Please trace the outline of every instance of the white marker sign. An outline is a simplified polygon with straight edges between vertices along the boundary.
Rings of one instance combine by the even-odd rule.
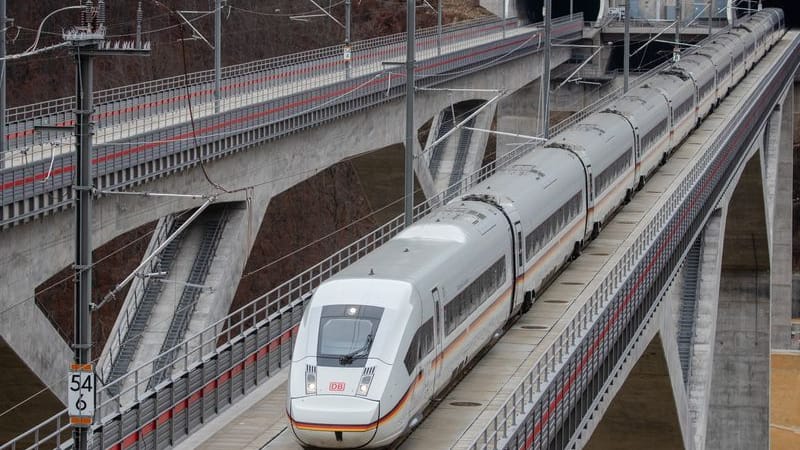
[[[72,364],[71,369],[68,374],[68,411],[70,418],[70,423],[75,426],[80,426],[87,427],[92,425],[95,411],[95,400],[96,382],[92,364]]]

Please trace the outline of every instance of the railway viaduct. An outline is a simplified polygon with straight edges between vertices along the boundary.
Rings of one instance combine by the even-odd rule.
[[[725,191],[666,295],[627,358],[618,368],[619,383],[612,383],[577,443],[592,448],[607,448],[610,442],[627,449],[662,441],[666,449],[677,443],[687,448],[731,448],[746,441],[759,448],[769,434],[769,368],[773,353],[791,348],[791,190],[794,117],[800,102],[792,86],[775,106],[771,116],[747,151],[748,157],[726,184]],[[235,192],[218,194],[217,202],[233,205],[219,251],[223,268],[214,273],[214,298],[205,300],[203,320],[189,329],[201,329],[225,315],[236,286],[224,280],[238,280],[271,197],[331,165],[402,141],[403,104],[399,99],[242,152],[149,181],[139,188],[151,192],[210,194],[209,180],[223,180],[227,189]],[[451,91],[419,91],[414,123],[439,122],[451,104],[484,103],[499,93],[478,91],[489,86],[503,86],[502,98],[483,115],[484,122],[496,113],[500,130],[504,119],[510,131],[519,131],[519,124],[528,118],[535,122],[536,109],[528,106],[531,84],[541,74],[540,54],[492,66],[437,86]],[[72,237],[69,231],[73,219],[69,213],[55,213],[3,230],[0,245],[11,257],[2,260],[2,299],[28,298],[38,284],[71,263]],[[62,393],[63,369],[71,358],[71,350],[31,301],[5,312],[0,331],[8,350],[12,350],[47,385]],[[141,225],[201,205],[203,200],[182,198],[153,202],[151,198],[139,197],[122,200],[102,195],[95,204],[95,246]],[[414,170],[425,193],[434,194],[437,184],[428,158],[419,158]],[[567,48],[554,51],[555,66],[567,62],[572,54]],[[724,434],[731,422],[750,424],[734,436]],[[600,14],[608,7],[603,1],[597,9]],[[46,248],[47,252],[31,252],[31,248]],[[237,192],[237,186],[257,186]]]

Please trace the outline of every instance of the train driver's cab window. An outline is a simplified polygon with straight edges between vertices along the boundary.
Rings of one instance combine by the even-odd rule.
[[[318,336],[317,354],[318,366],[343,366],[364,367],[380,324],[384,308],[364,305],[329,305],[322,308]]]

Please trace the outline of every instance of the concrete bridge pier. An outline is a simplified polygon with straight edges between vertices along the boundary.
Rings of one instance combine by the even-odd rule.
[[[73,352],[50,321],[33,301],[34,293],[33,288],[24,290],[13,290],[11,295],[0,294],[7,302],[2,302],[2,307],[7,309],[3,312],[0,321],[0,336],[8,352],[21,360],[31,371],[24,376],[35,376],[66,406],[67,395],[66,384],[66,374],[73,357]],[[8,372],[8,382],[3,386],[12,386],[20,380]],[[4,380],[7,376],[0,375],[0,380]],[[40,342],[48,342],[41,346]]]
[[[142,283],[158,283],[158,292],[143,302],[144,289],[139,289],[140,295],[133,294],[133,289],[129,290],[121,311],[137,311],[133,314],[119,314],[111,335],[115,337],[115,330],[127,330],[120,340],[112,338],[106,342],[99,365],[105,371],[110,368],[113,360],[115,369],[101,374],[107,383],[132,370],[144,367],[137,378],[142,379],[153,370],[150,361],[185,338],[201,332],[228,314],[237,287],[269,202],[271,193],[264,189],[247,190],[245,201],[224,203],[210,206],[182,232],[163,253],[173,254],[159,277]],[[194,280],[190,276],[194,271],[202,247],[208,244],[208,229],[214,229],[216,223],[222,234],[210,244],[213,248],[203,280]],[[199,294],[193,303],[183,304],[182,294],[188,286],[199,288]],[[165,228],[163,237],[178,228],[170,220],[157,225]],[[135,379],[127,379],[114,392],[131,388]],[[210,334],[204,341],[216,347],[216,337]],[[182,212],[180,223],[191,215],[192,210]],[[198,361],[200,354],[194,353],[189,359],[189,364]],[[119,341],[125,342],[125,351],[120,351]],[[130,328],[128,319],[138,315]],[[201,346],[199,339],[191,350]],[[147,321],[142,330],[142,319]],[[156,235],[163,230],[156,229]],[[151,248],[158,246],[151,242]]]
[[[770,257],[770,291],[771,314],[770,318],[771,350],[791,348],[792,292],[792,255],[793,251],[792,230],[794,131],[794,121],[797,100],[794,85],[790,86],[783,103],[776,108],[771,117],[761,158],[765,162],[762,175],[764,191],[767,233]]]
[[[507,133],[526,135],[537,135],[541,133],[539,117],[540,82],[537,76],[537,79],[499,101],[497,109],[497,130]],[[515,144],[526,142],[525,138],[502,135],[498,135],[496,139],[496,154],[498,158],[514,150]]]
[[[783,101],[776,106],[760,138],[753,143],[751,150],[752,157],[734,178],[723,200],[728,217],[737,220],[727,220],[723,229],[724,241],[720,274],[716,327],[708,405],[705,442],[698,438],[698,448],[709,449],[748,448],[767,448],[770,442],[769,433],[771,402],[780,402],[782,398],[771,398],[769,390],[771,351],[789,348],[791,341],[791,205],[794,91],[790,86]]]

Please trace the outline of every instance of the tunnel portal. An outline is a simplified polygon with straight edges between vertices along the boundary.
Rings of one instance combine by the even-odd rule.
[[[543,10],[544,0],[517,0],[516,4],[519,17],[527,22],[532,23],[543,21]],[[585,21],[593,21],[597,20],[602,0],[572,0],[574,13],[583,12]],[[569,14],[570,10],[570,2],[565,0],[552,0],[553,18],[564,16]]]

